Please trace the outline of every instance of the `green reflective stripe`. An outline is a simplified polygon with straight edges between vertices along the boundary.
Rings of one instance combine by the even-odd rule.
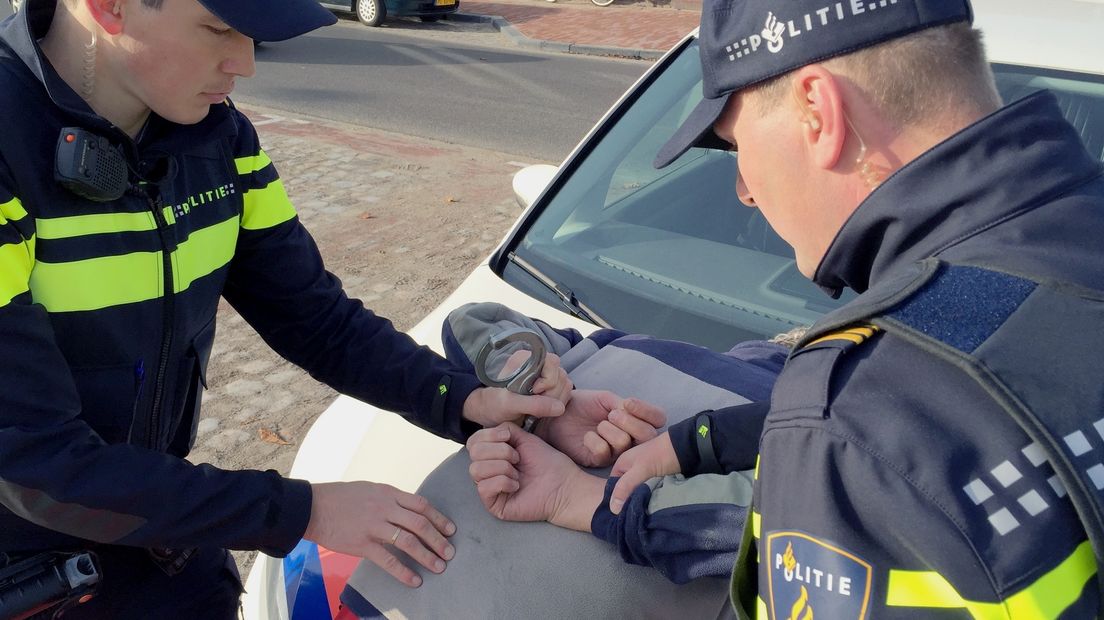
[[[0,204],[0,225],[4,225],[9,221],[20,221],[28,215],[21,202],[17,197]]]
[[[33,235],[30,240],[25,242],[0,245],[0,307],[9,304],[13,298],[29,290],[29,282],[34,264],[34,253],[35,239]]]
[[[886,606],[924,608],[965,608],[975,619],[1002,619],[1031,620],[1057,617],[1080,598],[1084,585],[1098,572],[1090,544],[1086,541],[1058,566],[1000,604],[965,600],[944,577],[934,572],[890,570]]]
[[[277,179],[261,189],[250,189],[243,195],[244,205],[244,213],[241,224],[243,229],[254,230],[268,228],[292,219],[296,214],[293,206],[289,199],[281,181]]]
[[[243,175],[262,170],[272,163],[269,157],[262,149],[256,156],[243,157],[234,159],[238,175]]]
[[[97,234],[146,231],[155,230],[156,226],[151,213],[140,212],[138,213],[112,213],[42,219],[36,219],[36,232],[40,239],[64,239]]]
[[[162,214],[166,224],[170,226],[175,224],[176,220],[174,212],[172,207],[164,207],[162,210]]]
[[[230,262],[235,250],[238,231],[238,218],[232,218],[218,224],[193,232],[188,240],[180,245],[172,255],[176,293],[186,290],[194,281],[212,273]]]
[[[137,252],[130,254],[63,263],[36,262],[30,277],[34,300],[51,312],[87,311],[150,300],[162,296],[163,289],[162,252]],[[189,239],[180,245],[171,257],[174,276],[174,291],[179,293],[187,289],[194,281],[215,271],[228,263],[234,252],[238,230],[238,221],[236,217],[192,233]]]

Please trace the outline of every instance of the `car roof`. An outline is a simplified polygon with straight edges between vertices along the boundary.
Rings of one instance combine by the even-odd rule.
[[[988,57],[994,62],[1085,72],[1104,75],[1104,0],[972,0],[975,14],[975,25],[983,31]]]
[[[983,31],[987,55],[991,62],[1091,73],[1104,76],[1104,0],[972,0],[975,16],[975,25]],[[699,29],[695,28],[688,36],[696,39],[699,35]]]

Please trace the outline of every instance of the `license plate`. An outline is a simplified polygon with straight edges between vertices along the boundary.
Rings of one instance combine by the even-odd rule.
[[[456,0],[435,0],[435,6],[451,6],[456,4]]]

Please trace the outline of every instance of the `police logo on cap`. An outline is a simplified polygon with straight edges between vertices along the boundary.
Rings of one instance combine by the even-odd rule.
[[[654,162],[656,168],[665,167],[692,147],[726,148],[711,130],[732,93],[807,65],[851,52],[928,28],[963,21],[972,21],[972,10],[968,0],[850,0],[831,2],[823,0],[792,0],[781,5],[770,0],[705,0],[699,36],[704,98],[673,136],[661,149]]]

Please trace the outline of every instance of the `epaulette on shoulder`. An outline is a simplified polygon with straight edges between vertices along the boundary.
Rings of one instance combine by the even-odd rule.
[[[800,348],[805,349],[820,345],[835,346],[842,348],[849,348],[863,344],[881,330],[877,326],[870,324],[861,324],[839,329],[814,339]]]

